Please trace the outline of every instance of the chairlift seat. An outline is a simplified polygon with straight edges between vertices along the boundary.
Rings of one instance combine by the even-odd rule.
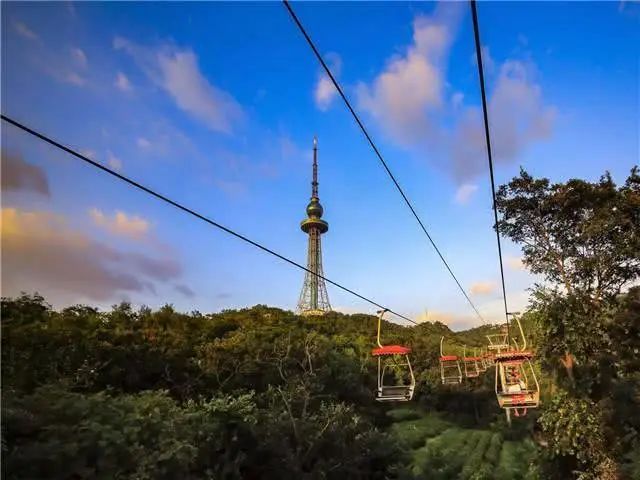
[[[376,400],[381,402],[390,401],[408,401],[412,399],[413,394],[415,386],[413,385],[407,385],[401,386],[395,385],[397,386],[383,386],[378,389],[377,393]]]
[[[517,351],[514,350],[506,352],[495,353],[494,358],[496,362],[504,363],[509,362],[521,362],[525,360],[530,360],[534,356],[532,351]]]
[[[406,355],[411,352],[411,348],[398,345],[386,345],[381,347],[373,349],[372,352],[372,356],[400,355]]]
[[[440,361],[458,361],[458,357],[454,355],[445,355],[440,357]]]

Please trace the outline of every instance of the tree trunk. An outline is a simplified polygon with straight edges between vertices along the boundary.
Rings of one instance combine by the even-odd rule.
[[[565,368],[568,377],[572,385],[575,384],[573,366],[574,368],[574,361],[573,357],[571,353],[567,351],[564,356],[564,358],[561,358],[560,361]]]

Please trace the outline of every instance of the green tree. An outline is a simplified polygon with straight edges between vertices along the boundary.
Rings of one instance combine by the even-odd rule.
[[[629,371],[637,367],[637,319],[638,291],[629,288],[640,276],[640,175],[635,167],[624,184],[618,188],[608,173],[593,183],[575,179],[553,185],[548,179],[535,179],[523,170],[508,184],[499,188],[496,205],[502,217],[497,227],[501,233],[522,246],[524,264],[546,282],[534,288],[531,315],[535,318],[538,353],[547,371],[555,375],[563,387],[545,409],[540,421],[546,441],[551,447],[546,458],[559,478],[617,478],[619,470],[615,463],[637,446],[637,429],[633,421],[620,419],[620,414],[638,405],[633,392],[637,392],[634,375]],[[556,374],[558,365],[564,366],[565,378]]]
[[[616,297],[623,289],[640,276],[640,177],[638,168],[633,168],[623,187],[618,188],[608,173],[597,182],[591,183],[583,180],[573,179],[563,183],[552,184],[548,179],[534,179],[524,170],[509,183],[498,188],[496,203],[501,217],[497,227],[501,234],[522,245],[523,262],[532,272],[540,275],[556,289],[561,288],[571,302],[585,303],[586,316],[594,314],[591,310]],[[566,348],[561,359],[569,377],[573,377],[574,351],[575,332],[552,328],[543,334],[542,343],[560,337]]]

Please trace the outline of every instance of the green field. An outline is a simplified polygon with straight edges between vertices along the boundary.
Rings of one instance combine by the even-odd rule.
[[[497,429],[475,429],[462,427],[436,413],[431,413],[408,407],[391,410],[386,414],[394,419],[389,432],[399,440],[406,450],[406,455],[400,468],[400,479],[426,478],[435,480],[464,479],[472,480],[493,479],[498,480],[525,479],[535,452],[535,446],[531,440],[507,441]]]

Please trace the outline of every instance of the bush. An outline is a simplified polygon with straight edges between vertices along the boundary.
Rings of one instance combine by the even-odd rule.
[[[239,479],[253,448],[257,445],[251,430],[256,421],[253,397],[250,393],[233,398],[224,396],[201,402],[193,402],[180,406],[164,392],[144,392],[139,394],[113,396],[103,392],[86,395],[70,392],[58,386],[38,388],[33,394],[22,397],[6,396],[3,402],[4,412],[3,424],[6,447],[3,464],[5,476],[12,478],[185,478],[192,475],[218,474]]]

